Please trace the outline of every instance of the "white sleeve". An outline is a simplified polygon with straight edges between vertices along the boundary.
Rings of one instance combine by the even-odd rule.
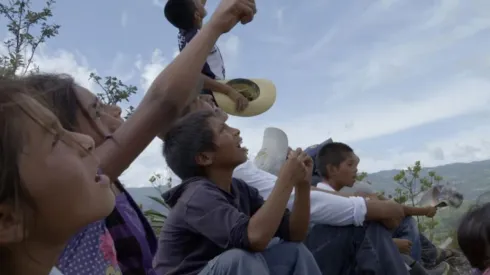
[[[237,178],[242,180],[250,186],[256,188],[261,196],[266,200],[267,200],[273,189],[278,178],[274,175],[257,168],[253,162],[249,160],[236,168],[233,173],[233,177]],[[288,208],[292,209],[293,204],[294,200],[294,189],[288,202]]]
[[[310,191],[311,214],[310,219],[311,223],[320,224],[325,224],[335,226],[344,226],[349,225],[362,226],[364,221],[367,210],[365,200],[361,197],[351,197],[347,198],[333,194],[315,190]]]

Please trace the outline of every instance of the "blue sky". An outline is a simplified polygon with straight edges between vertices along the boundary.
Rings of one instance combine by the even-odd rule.
[[[277,102],[269,112],[254,118],[230,118],[230,124],[241,129],[245,143],[253,155],[260,148],[263,130],[271,125],[287,132],[292,147],[316,144],[328,138],[349,143],[361,157],[360,169],[370,172],[407,166],[417,160],[428,166],[457,162],[465,162],[490,158],[490,53],[490,2],[481,0],[464,1],[454,0],[405,1],[397,0],[363,0],[354,2],[335,0],[310,0],[301,5],[291,0],[257,1],[258,12],[252,24],[237,27],[230,33],[220,38],[219,44],[224,55],[228,77],[255,77],[271,79],[277,85]],[[177,49],[176,30],[163,18],[163,0],[112,0],[88,1],[59,1],[55,7],[53,20],[62,26],[58,37],[48,41],[35,56],[41,70],[70,73],[83,85],[95,91],[96,87],[88,79],[88,73],[95,71],[102,75],[113,75],[139,87],[140,93],[130,101],[136,106],[145,90],[157,74],[174,58]],[[144,185],[151,172],[165,172],[159,141],[154,141],[123,177],[127,185]],[[210,14],[217,4],[217,0],[208,0]]]

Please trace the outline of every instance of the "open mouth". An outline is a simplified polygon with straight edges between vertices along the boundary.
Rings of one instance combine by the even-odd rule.
[[[237,145],[237,148],[241,148],[240,149],[248,151],[249,150],[245,147],[242,147],[243,140],[241,139],[243,138],[240,138]]]

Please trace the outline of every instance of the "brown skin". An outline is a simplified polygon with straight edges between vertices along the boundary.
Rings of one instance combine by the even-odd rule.
[[[410,255],[412,246],[412,242],[408,240],[402,239],[393,238],[393,240],[395,244],[398,248],[400,252],[400,253]]]

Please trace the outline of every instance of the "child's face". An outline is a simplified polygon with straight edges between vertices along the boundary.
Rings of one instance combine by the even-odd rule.
[[[26,115],[20,115],[18,121],[25,138],[23,141],[17,164],[22,185],[28,194],[33,207],[25,203],[21,203],[21,210],[10,206],[8,201],[0,203],[0,244],[11,245],[27,240],[63,244],[74,234],[86,225],[101,219],[110,214],[114,207],[115,199],[110,187],[110,180],[105,176],[97,176],[100,162],[90,153],[95,146],[92,137],[64,130],[55,116],[33,99],[25,97],[24,101],[29,108],[25,110]],[[6,186],[15,182],[1,182]]]
[[[242,142],[242,138],[240,136],[240,131],[227,125],[224,117],[217,115],[207,120],[213,130],[214,138],[214,142],[216,146],[216,150],[211,153],[209,166],[213,166],[217,168],[229,168],[233,169],[247,160],[247,156],[248,150],[244,147],[241,146]]]
[[[357,172],[357,167],[359,162],[359,158],[353,153],[346,153],[346,158],[339,166],[334,168],[330,174],[331,175],[330,179],[336,182],[342,186],[346,186],[351,187],[353,186],[356,180]]]

